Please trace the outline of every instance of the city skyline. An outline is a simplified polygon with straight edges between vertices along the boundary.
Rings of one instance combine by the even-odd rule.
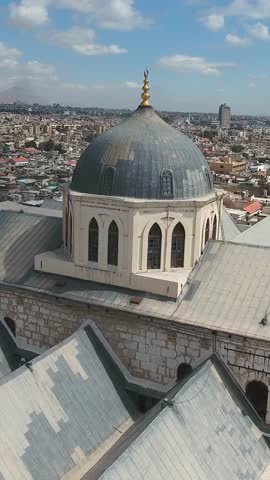
[[[1,4],[0,71],[0,93],[14,87],[22,88],[31,93],[33,99],[43,103],[56,102],[73,105],[115,108],[135,108],[139,102],[144,67],[149,66],[152,104],[160,110],[215,112],[221,102],[230,104],[235,114],[269,114],[270,108],[267,89],[270,72],[266,61],[270,39],[269,21],[270,15],[270,0],[221,0],[217,2],[204,0],[169,0],[165,3],[159,0],[151,4],[138,0],[54,0],[18,0],[13,2],[3,0]]]

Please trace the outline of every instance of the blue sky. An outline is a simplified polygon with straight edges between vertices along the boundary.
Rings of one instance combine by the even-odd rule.
[[[152,105],[159,109],[190,111],[216,111],[219,104],[224,101],[232,105],[233,113],[270,114],[269,82],[270,76],[269,48],[270,44],[270,0],[17,0],[0,0],[0,91],[16,85],[31,89],[38,98],[45,101],[57,101],[65,104],[135,108],[138,103],[144,68],[147,64],[150,71]]]

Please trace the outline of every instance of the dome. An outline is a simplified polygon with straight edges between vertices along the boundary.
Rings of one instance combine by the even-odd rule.
[[[206,195],[213,190],[211,176],[207,162],[200,150],[192,140],[164,122],[152,107],[140,105],[136,111],[126,120],[97,137],[83,152],[76,167],[71,184],[71,189],[81,193],[143,199],[187,199]]]

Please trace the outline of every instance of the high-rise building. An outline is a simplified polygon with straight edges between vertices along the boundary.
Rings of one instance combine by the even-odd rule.
[[[226,129],[230,128],[231,118],[231,107],[225,103],[219,106],[219,116],[220,126],[222,129]]]

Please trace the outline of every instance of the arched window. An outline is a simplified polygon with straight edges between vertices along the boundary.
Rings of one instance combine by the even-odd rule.
[[[176,268],[183,267],[184,265],[184,261],[185,239],[185,231],[183,225],[179,222],[174,228],[172,235],[171,250],[171,268]]]
[[[165,198],[173,198],[173,181],[172,172],[169,170],[164,170],[161,175],[161,187],[162,197]]]
[[[208,241],[210,236],[210,224],[209,219],[207,219],[206,225],[205,227],[205,231],[204,244],[205,246]]]
[[[4,321],[7,326],[14,336],[16,336],[16,326],[15,321],[8,317],[4,317]]]
[[[156,222],[151,228],[149,232],[148,241],[148,246],[147,265],[147,269],[160,269],[161,253],[161,241],[162,237],[161,230],[158,224]]]
[[[246,393],[247,397],[252,404],[255,409],[262,419],[265,420],[267,412],[268,392],[268,388],[263,382],[257,381],[256,382],[255,380],[248,383],[246,389]]]
[[[88,248],[88,260],[94,262],[98,262],[98,254],[99,234],[99,229],[98,224],[95,218],[92,218],[89,225],[89,229]]]
[[[68,221],[69,217],[68,208],[66,209],[65,220],[65,245],[67,249],[68,243],[68,229],[69,223]]]
[[[217,238],[217,218],[215,214],[213,224],[212,234],[212,238],[215,239]]]
[[[106,195],[111,195],[112,193],[113,186],[115,173],[115,169],[112,167],[106,167],[104,170],[102,182],[102,185],[101,194]]]
[[[72,215],[70,211],[69,220],[69,253],[72,254],[73,244],[73,224]]]
[[[211,175],[208,169],[206,168],[205,167],[204,171],[207,181],[210,191],[212,188],[212,182]]]
[[[186,363],[181,363],[183,364],[180,364],[177,370],[177,380],[179,381],[185,378],[191,374],[193,369],[192,369],[191,365],[190,365]]]
[[[109,227],[108,236],[108,253],[107,257],[109,265],[113,265],[117,266],[118,264],[118,246],[119,234],[118,227],[115,221],[112,221]]]

